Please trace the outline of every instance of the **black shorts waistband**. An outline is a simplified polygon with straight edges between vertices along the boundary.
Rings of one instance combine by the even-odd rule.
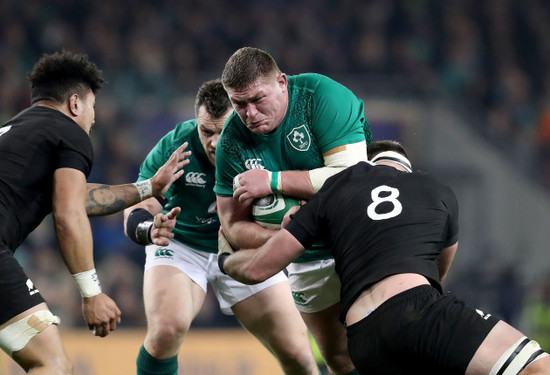
[[[430,285],[423,284],[409,289],[397,294],[397,295],[391,297],[387,300],[382,303],[378,308],[382,307],[386,308],[390,308],[395,305],[400,303],[402,300],[416,297],[422,295],[432,295],[436,297],[441,295],[437,289]]]

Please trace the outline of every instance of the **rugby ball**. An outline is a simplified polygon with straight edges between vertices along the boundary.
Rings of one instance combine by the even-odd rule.
[[[262,197],[256,199],[253,204],[252,209],[252,217],[255,222],[268,229],[275,230],[280,229],[282,221],[288,210],[292,207],[301,205],[298,199],[275,192],[275,193]]]

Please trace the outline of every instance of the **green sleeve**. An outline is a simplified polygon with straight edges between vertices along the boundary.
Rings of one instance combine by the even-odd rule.
[[[233,131],[229,131],[230,136],[227,135],[228,131],[227,129],[231,127],[231,122],[229,122],[221,133],[216,151],[216,164],[215,173],[216,179],[214,191],[219,196],[233,196],[233,178],[238,174],[244,171],[238,160],[238,153],[236,149],[237,140]]]

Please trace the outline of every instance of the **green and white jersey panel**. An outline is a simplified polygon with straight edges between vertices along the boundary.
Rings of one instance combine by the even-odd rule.
[[[178,147],[186,141],[190,143],[186,150],[191,150],[192,154],[189,158],[190,162],[184,169],[184,175],[175,182],[164,196],[167,200],[163,213],[169,212],[172,208],[179,206],[182,211],[177,217],[174,233],[176,240],[197,250],[212,253],[217,253],[217,234],[219,227],[219,221],[216,209],[216,197],[213,191],[215,180],[215,168],[208,159],[201,144],[199,139],[196,120],[189,120],[182,123],[177,124],[175,128],[163,137],[150,152],[141,166],[138,181],[144,180],[152,177]]]
[[[364,141],[370,142],[372,138],[367,120],[364,114],[364,103],[348,89],[334,80],[319,74],[307,73],[288,77],[289,107],[281,124],[273,133],[265,135],[250,132],[235,112],[227,120],[218,143],[216,155],[216,178],[215,193],[221,196],[231,196],[233,192],[232,184],[234,176],[247,170],[258,168],[273,171],[298,170],[310,170],[324,166],[322,154],[337,146]],[[325,247],[325,251],[308,251],[296,261],[306,261],[326,258],[331,251]]]

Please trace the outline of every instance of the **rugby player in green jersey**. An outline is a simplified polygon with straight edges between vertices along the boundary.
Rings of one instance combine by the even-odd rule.
[[[368,122],[365,116],[363,102],[344,86],[326,76],[311,73],[289,76],[281,72],[274,59],[266,52],[256,48],[244,47],[234,53],[223,68],[222,81],[235,110],[228,119],[220,137],[216,160],[216,185],[217,203],[223,232],[232,246],[237,249],[245,247],[243,241],[258,247],[269,239],[275,232],[262,227],[249,219],[253,199],[270,194],[275,191],[306,200],[319,190],[327,178],[356,163],[367,159],[366,146],[372,139]],[[342,375],[355,371],[347,350],[345,328],[338,320],[340,292],[340,282],[334,271],[334,263],[329,244],[317,243],[315,251],[308,251],[287,267],[292,292],[296,305],[313,336],[331,373]]]
[[[178,369],[177,355],[185,335],[204,302],[209,281],[224,313],[229,314],[233,313],[243,326],[258,338],[275,356],[286,374],[300,374],[315,375],[319,373],[307,336],[307,329],[292,301],[288,279],[282,272],[263,283],[252,287],[238,282],[220,272],[217,265],[217,237],[220,224],[216,210],[216,197],[213,191],[215,180],[215,158],[217,141],[225,121],[234,110],[220,80],[205,82],[198,91],[195,104],[196,120],[183,121],[159,141],[146,158],[140,169],[139,181],[148,179],[181,144],[188,142],[188,148],[192,153],[184,175],[165,193],[163,202],[153,198],[125,210],[125,231],[129,238],[140,244],[147,245],[144,282],[144,301],[148,327],[146,337],[137,359],[137,374],[176,374]]]

